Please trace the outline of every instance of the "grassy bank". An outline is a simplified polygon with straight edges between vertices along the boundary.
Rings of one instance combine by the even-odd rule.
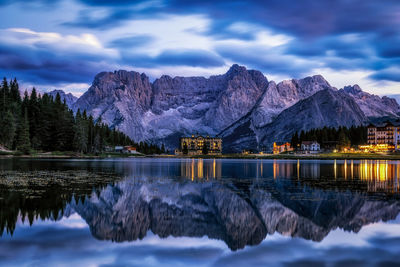
[[[126,154],[110,152],[105,153],[87,154],[80,153],[67,151],[39,152],[34,151],[29,154],[23,154],[17,150],[12,152],[0,152],[0,157],[33,158],[89,158],[123,158],[140,157],[144,157],[147,155],[137,154]]]
[[[159,156],[162,157],[189,158],[202,159],[211,159],[215,158],[230,159],[361,159],[396,160],[400,160],[400,153],[382,154],[360,153],[322,153],[320,154],[246,154],[248,155],[240,154],[228,154],[212,156],[207,155],[185,156]]]
[[[182,158],[205,159],[258,159],[360,159],[383,160],[400,160],[400,153],[381,154],[363,153],[332,153],[310,154],[238,154],[208,155],[183,156],[167,155],[154,155],[132,154],[124,154],[111,152],[94,154],[84,154],[73,152],[62,152],[58,151],[42,153],[38,152],[33,152],[28,155],[24,155],[19,152],[0,152],[0,157],[11,157],[34,158],[107,158],[128,158],[143,157],[166,158]]]

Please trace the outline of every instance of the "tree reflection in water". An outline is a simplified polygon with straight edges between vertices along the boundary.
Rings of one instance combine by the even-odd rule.
[[[0,179],[2,184],[0,204],[0,225],[2,230],[12,233],[19,217],[28,219],[31,224],[36,218],[56,220],[75,211],[87,222],[94,237],[104,240],[113,240],[118,242],[142,239],[149,230],[161,237],[175,236],[199,237],[204,236],[225,241],[232,250],[240,249],[247,245],[258,245],[267,235],[275,233],[317,241],[321,241],[332,230],[337,228],[357,232],[366,224],[394,219],[400,211],[399,194],[400,163],[392,161],[359,161],[345,160],[341,161],[251,160],[224,160],[192,159],[186,160],[145,159],[99,162],[89,170],[48,172],[49,179],[32,179],[34,171],[19,172],[3,171]],[[99,174],[94,171],[107,165],[118,172],[124,179]],[[20,176],[19,183],[13,183],[12,175]],[[50,179],[56,175],[64,179]]]

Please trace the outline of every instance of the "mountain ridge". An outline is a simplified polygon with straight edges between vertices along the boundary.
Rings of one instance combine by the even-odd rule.
[[[224,144],[232,145],[234,152],[239,152],[251,144],[252,148],[271,144],[272,138],[266,138],[266,133],[271,132],[271,124],[276,129],[281,127],[284,132],[285,124],[280,125],[272,124],[280,114],[300,101],[311,97],[320,91],[328,89],[346,96],[346,101],[337,104],[336,108],[346,110],[340,118],[334,118],[335,114],[326,113],[321,115],[318,123],[312,124],[316,127],[328,126],[323,122],[336,120],[335,127],[349,125],[347,120],[360,122],[360,117],[365,124],[369,119],[378,119],[382,117],[400,118],[400,106],[394,99],[372,95],[362,91],[358,85],[347,86],[339,90],[332,86],[320,75],[309,76],[302,79],[285,80],[278,83],[268,80],[260,71],[247,69],[234,63],[225,74],[214,75],[207,78],[199,76],[187,77],[163,75],[151,82],[145,73],[121,70],[112,72],[102,72],[96,75],[91,87],[71,106],[73,110],[84,109],[96,119],[100,119],[112,128],[118,128],[136,141],[148,141],[159,144],[164,143],[170,150],[177,147],[180,136],[196,133],[206,135],[222,135]],[[350,100],[347,96],[354,101],[352,110],[345,107]],[[287,141],[288,135],[279,135],[279,141]],[[232,129],[240,129],[240,134],[232,135]],[[315,106],[303,106],[303,109],[315,109]],[[319,106],[324,101],[319,101]],[[329,98],[338,100],[334,97]]]

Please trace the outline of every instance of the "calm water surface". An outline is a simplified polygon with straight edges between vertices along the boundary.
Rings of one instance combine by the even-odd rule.
[[[400,266],[400,161],[343,160],[337,161],[297,160],[223,160],[157,159],[69,160],[50,160],[0,159],[0,266],[7,266],[237,266],[263,265],[274,266]]]

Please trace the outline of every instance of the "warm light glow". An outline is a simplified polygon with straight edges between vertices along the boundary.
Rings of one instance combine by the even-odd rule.
[[[195,164],[194,159],[192,159],[191,170],[191,176],[193,182],[194,180],[194,172]]]
[[[216,161],[214,158],[213,163],[213,178],[217,177],[216,176]]]
[[[336,180],[337,176],[337,167],[336,158],[334,161],[334,177]]]
[[[203,178],[203,159],[199,159],[198,162],[197,166],[198,178]]]
[[[297,163],[297,176],[298,180],[300,177],[299,172],[300,174],[300,162],[298,158]]]
[[[365,152],[382,152],[393,151],[395,150],[395,146],[390,144],[372,144],[368,145],[361,145],[360,144],[359,149]]]

